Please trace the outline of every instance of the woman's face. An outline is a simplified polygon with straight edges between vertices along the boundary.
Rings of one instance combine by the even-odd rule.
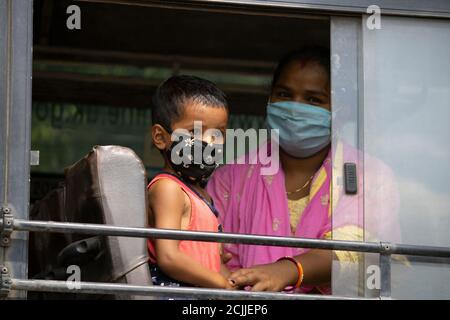
[[[312,105],[326,109],[331,111],[330,96],[330,81],[329,76],[325,69],[318,62],[309,62],[302,64],[301,62],[293,61],[286,65],[280,74],[276,82],[273,86],[270,98],[270,102],[289,101],[294,101]]]

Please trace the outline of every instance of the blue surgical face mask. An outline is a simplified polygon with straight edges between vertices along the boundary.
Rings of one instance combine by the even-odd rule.
[[[299,158],[307,158],[317,153],[329,145],[331,134],[331,112],[323,108],[293,101],[282,101],[268,104],[267,111],[267,125],[269,129],[279,129],[279,143],[282,149],[291,156]]]

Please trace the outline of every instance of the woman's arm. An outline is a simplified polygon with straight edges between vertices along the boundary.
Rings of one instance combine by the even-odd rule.
[[[220,274],[202,266],[199,262],[179,250],[179,240],[155,239],[155,245],[156,257],[158,265],[167,275],[177,280],[199,286],[215,288],[230,288],[231,286],[225,277]],[[190,204],[186,204],[187,199],[185,194],[174,181],[164,179],[155,183],[149,191],[150,208],[153,215],[156,228],[171,229],[181,229],[183,216],[190,207]]]
[[[252,268],[238,270],[232,274],[229,278],[237,287],[252,286],[252,291],[281,291],[286,287],[294,285],[298,278],[297,267],[290,261],[284,260],[269,264],[256,266]],[[304,275],[303,284],[308,285],[323,285],[331,282],[332,251],[315,249],[301,255],[293,257],[302,264]]]

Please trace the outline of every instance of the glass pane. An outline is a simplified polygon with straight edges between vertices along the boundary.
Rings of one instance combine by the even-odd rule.
[[[132,148],[143,161],[150,178],[163,168],[163,161],[158,150],[152,146],[150,135],[151,119],[151,110],[149,106],[135,106],[131,103],[125,106],[119,106],[75,103],[40,100],[33,103],[32,114],[32,149],[40,151],[40,165],[32,167],[33,178],[31,191],[33,200],[39,199],[56,186],[65,167],[71,165],[89,152],[94,145],[119,145]],[[67,61],[35,60],[33,66],[34,73],[64,73],[76,76],[88,75],[97,77],[106,76],[122,79],[132,78],[150,82],[154,84],[148,91],[148,99],[150,100],[156,85],[171,76],[175,72],[172,68],[157,66],[140,67],[120,64],[88,63],[71,62]],[[271,79],[269,75],[263,74],[254,75],[236,71],[214,71],[206,69],[190,69],[180,68],[179,73],[199,76],[210,80],[227,89],[233,87],[250,96],[255,93],[265,96]],[[230,115],[229,126],[233,129],[264,128],[264,117],[246,109],[246,113],[234,113]],[[247,103],[244,107],[254,107]],[[257,100],[253,103],[257,105]],[[240,103],[244,105],[245,101]]]
[[[363,158],[358,150],[359,146],[358,129],[358,89],[356,85],[358,78],[358,44],[361,22],[358,18],[333,17],[331,24],[331,34],[332,92],[332,106],[333,110],[332,131],[332,162],[333,166],[332,175],[332,233],[331,238],[334,240],[363,241],[363,224],[362,215],[363,203],[362,162]],[[357,297],[361,295],[361,288],[363,273],[363,255],[354,252],[334,251],[332,275],[332,291],[333,295]],[[356,167],[358,185],[356,194],[345,192],[344,179],[344,166],[348,162]]]
[[[363,29],[364,89],[364,197],[365,239],[419,245],[450,246],[450,147],[450,127],[448,123],[450,116],[450,22],[442,20],[390,17],[382,17],[382,28],[378,30]],[[448,282],[450,275],[449,260],[398,256],[393,258],[392,279],[392,297],[397,298],[450,298],[450,289]],[[376,257],[367,257],[366,265],[377,264]],[[370,290],[366,290],[367,296],[375,293]]]

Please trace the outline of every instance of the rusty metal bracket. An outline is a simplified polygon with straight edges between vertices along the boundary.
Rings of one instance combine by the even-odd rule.
[[[11,234],[13,231],[13,215],[11,209],[7,207],[2,207],[0,210],[0,216],[2,219],[2,224],[0,232],[0,246],[3,247],[8,247],[10,246],[11,238]]]
[[[391,243],[387,242],[380,242],[381,250],[379,258],[381,277],[380,299],[391,299],[391,255],[394,249],[395,249],[395,245]]]
[[[0,265],[0,298],[4,298],[8,296],[11,290],[11,282],[12,284],[11,277],[9,271],[7,267],[3,265]]]

